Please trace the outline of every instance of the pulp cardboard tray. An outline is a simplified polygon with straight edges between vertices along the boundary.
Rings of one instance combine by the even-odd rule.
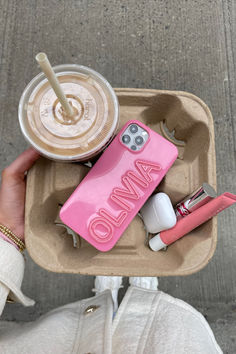
[[[105,253],[100,252],[82,239],[80,249],[73,248],[71,237],[60,227],[54,224],[58,210],[58,205],[63,204],[86,174],[89,168],[77,163],[57,163],[41,158],[30,171],[27,178],[27,185],[25,223],[25,235],[27,248],[30,255],[36,263],[47,270],[55,272],[100,275],[149,276],[187,275],[198,271],[206,265],[212,257],[215,250],[217,238],[217,220],[213,218],[170,246],[166,251],[154,252],[150,250],[145,242],[145,233],[141,219],[136,216],[113,249]],[[137,119],[175,143],[179,151],[178,158],[156,190],[168,193],[174,205],[179,201],[206,182],[216,188],[216,174],[215,151],[213,119],[209,109],[198,97],[186,92],[179,92],[129,88],[116,90],[120,106],[120,129],[129,119]]]

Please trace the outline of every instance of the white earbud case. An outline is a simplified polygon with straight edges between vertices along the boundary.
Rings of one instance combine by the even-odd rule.
[[[154,234],[173,227],[176,223],[177,219],[170,199],[167,194],[163,193],[158,193],[148,199],[148,200],[141,209],[140,212],[143,218],[144,223],[148,232]]]

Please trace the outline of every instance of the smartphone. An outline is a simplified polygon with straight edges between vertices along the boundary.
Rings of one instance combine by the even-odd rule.
[[[127,122],[102,155],[63,206],[60,212],[60,217],[63,223],[67,225],[97,249],[104,252],[108,251],[113,248],[127,227],[168,171],[176,159],[178,154],[178,149],[174,145],[164,138],[139,121],[132,120]]]

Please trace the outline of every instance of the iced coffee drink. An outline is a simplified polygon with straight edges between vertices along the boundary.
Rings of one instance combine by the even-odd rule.
[[[109,143],[115,132],[118,122],[118,103],[117,98],[111,86],[100,74],[89,68],[77,65],[61,65],[53,68],[56,74],[61,87],[64,91],[73,113],[72,115],[68,115],[63,108],[59,100],[44,74],[42,73],[35,77],[25,89],[21,98],[19,106],[19,118],[21,129],[25,137],[31,145],[35,147],[40,153],[49,158],[61,161],[83,161],[88,160],[97,154]]]

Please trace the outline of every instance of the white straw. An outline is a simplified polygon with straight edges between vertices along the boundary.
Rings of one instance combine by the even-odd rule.
[[[68,116],[72,116],[73,114],[73,110],[70,104],[69,103],[67,98],[64,93],[49,61],[46,54],[41,52],[37,54],[35,58],[36,60],[39,64],[42,70],[46,76],[49,82],[60,102],[65,111]]]

